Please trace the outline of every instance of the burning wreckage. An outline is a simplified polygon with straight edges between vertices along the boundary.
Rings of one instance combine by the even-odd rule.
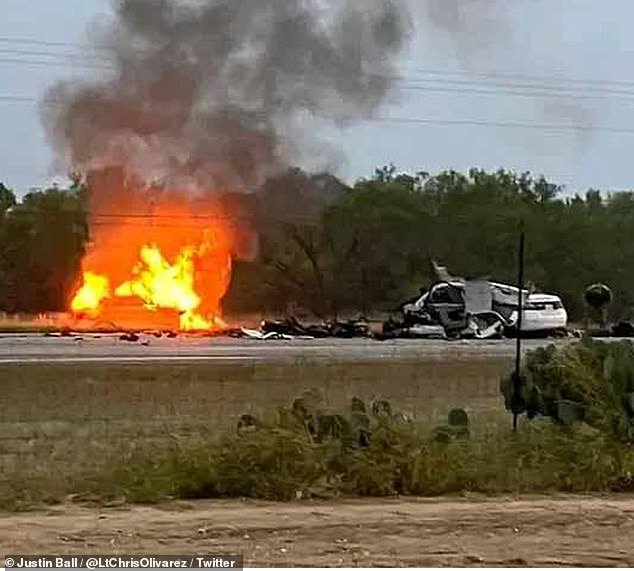
[[[112,72],[98,77],[70,78],[53,83],[44,96],[42,119],[58,165],[85,178],[90,243],[81,261],[81,277],[68,304],[74,325],[85,329],[171,331],[222,334],[227,330],[221,315],[221,303],[230,285],[233,261],[252,259],[256,246],[259,226],[276,226],[290,215],[303,219],[314,207],[298,198],[276,207],[259,208],[254,196],[297,164],[298,159],[320,152],[322,140],[316,129],[325,120],[335,123],[361,121],[385,102],[398,82],[396,73],[401,52],[409,42],[412,20],[406,3],[390,0],[365,0],[361,11],[356,1],[336,2],[325,11],[322,0],[289,0],[273,2],[246,0],[213,0],[186,2],[179,0],[117,0],[109,23],[100,28],[95,47]]]
[[[419,296],[401,305],[398,319],[392,318],[385,322],[381,333],[373,334],[367,322],[363,319],[346,322],[327,322],[321,325],[304,326],[293,318],[282,321],[265,321],[259,331],[240,329],[242,336],[259,339],[318,338],[329,337],[347,338],[358,337],[372,337],[378,339],[411,338],[446,339],[491,339],[517,335],[517,327],[519,308],[519,288],[486,280],[466,280],[449,276],[445,268],[433,264],[438,279],[429,290],[422,290]],[[566,335],[568,315],[561,299],[555,295],[522,290],[523,318],[520,332],[524,335]]]
[[[194,256],[210,256],[210,248],[197,253],[186,249],[173,265],[167,262],[158,250],[141,249],[143,262],[132,271],[133,279],[113,289],[107,277],[87,272],[71,306],[76,318],[83,319],[87,313],[98,314],[103,320],[114,308],[117,322],[131,324],[130,311],[135,315],[142,309],[145,328],[152,322],[156,331],[178,331],[260,340],[279,340],[333,338],[369,338],[384,340],[400,338],[419,339],[492,339],[516,335],[519,304],[518,288],[486,280],[467,280],[450,276],[446,269],[434,263],[437,280],[431,287],[400,306],[398,318],[392,317],[383,323],[381,331],[373,330],[366,319],[347,321],[326,321],[320,324],[303,324],[293,317],[277,321],[264,321],[258,329],[230,328],[217,316],[212,323],[196,311],[203,302],[194,289]],[[521,333],[525,335],[564,335],[567,327],[567,313],[559,296],[522,290],[523,317]],[[229,272],[225,272],[221,286],[216,285],[212,299],[219,316],[219,301],[221,293],[226,290]],[[217,268],[220,258],[228,264],[229,255],[224,251],[213,259]],[[138,334],[126,334],[121,340],[138,341]],[[172,319],[178,313],[178,326]],[[123,312],[123,302],[128,312]]]
[[[367,0],[359,11],[355,2],[342,2],[325,21],[319,0],[274,2],[235,0],[197,2],[182,11],[175,0],[121,0],[114,11],[112,25],[104,28],[98,47],[115,71],[98,80],[65,80],[52,85],[45,96],[44,126],[60,163],[87,177],[90,243],[81,263],[82,276],[68,305],[75,325],[118,330],[178,331],[263,338],[373,336],[366,321],[304,326],[293,320],[265,323],[260,330],[229,330],[222,320],[221,303],[231,281],[233,260],[251,258],[253,226],[234,197],[262,187],[265,181],[291,167],[301,149],[312,152],[319,143],[304,126],[307,118],[360,121],[382,105],[395,85],[399,55],[410,39],[411,15],[402,1]],[[379,338],[407,337],[486,338],[504,335],[516,326],[519,290],[492,282],[468,282],[441,275],[429,291],[402,307],[400,319],[387,321]],[[567,315],[558,297],[522,292],[526,308],[522,331],[558,331],[566,326]],[[292,50],[279,48],[295,27]]]

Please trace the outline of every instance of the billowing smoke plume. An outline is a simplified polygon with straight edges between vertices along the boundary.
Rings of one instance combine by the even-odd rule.
[[[395,61],[409,34],[409,17],[401,0],[119,0],[115,5],[115,19],[98,42],[113,68],[111,76],[101,81],[79,84],[66,82],[56,85],[46,94],[45,125],[62,165],[84,172],[117,165],[142,179],[206,190],[249,190],[288,164],[307,145],[314,143],[309,120],[315,116],[343,122],[368,116],[382,103],[396,76]]]

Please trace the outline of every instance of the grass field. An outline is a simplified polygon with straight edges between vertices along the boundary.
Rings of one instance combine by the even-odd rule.
[[[458,358],[338,363],[303,360],[282,364],[202,364],[176,365],[36,364],[2,365],[0,374],[0,510],[21,510],[71,499],[101,503],[158,502],[170,498],[215,497],[245,497],[284,500],[312,497],[419,495],[426,496],[475,491],[489,494],[551,492],[631,491],[634,484],[634,455],[630,449],[587,425],[565,428],[547,421],[522,423],[514,435],[498,389],[500,377],[508,372],[513,360],[502,357]],[[313,417],[290,406],[295,398],[316,388],[323,397]],[[372,409],[360,416],[349,407],[354,396],[366,402],[388,400],[395,414],[382,415]],[[447,424],[447,413],[454,408],[464,408],[470,417],[470,431],[458,437]],[[237,420],[246,412],[261,421],[254,430],[237,431]],[[334,430],[322,438],[319,425],[304,424],[310,418]]]
[[[352,363],[348,364],[298,361],[292,364],[262,364],[110,365],[43,365],[21,364],[0,366],[0,417],[4,423],[23,423],[35,425],[50,422],[73,423],[132,420],[136,422],[174,421],[200,419],[211,426],[232,422],[232,418],[244,412],[259,413],[286,404],[304,390],[314,388],[321,389],[328,405],[339,407],[355,396],[370,400],[380,398],[389,400],[409,414],[418,418],[444,416],[450,406],[464,406],[476,413],[490,413],[499,407],[499,377],[511,367],[508,359],[483,359],[476,360]]]
[[[346,405],[354,395],[368,401],[383,399],[422,423],[432,425],[443,421],[452,407],[464,407],[469,413],[477,430],[509,420],[501,405],[498,387],[499,377],[511,366],[506,359],[483,359],[475,361],[386,362],[333,364],[299,361],[292,364],[264,364],[244,365],[200,364],[159,366],[155,365],[3,365],[0,369],[0,498],[7,498],[16,492],[16,486],[34,490],[34,497],[46,498],[48,488],[54,498],[74,482],[103,468],[119,454],[123,458],[136,450],[174,445],[188,446],[212,439],[234,425],[241,414],[247,413],[266,418],[306,390],[318,388],[322,393],[327,405],[334,410]]]

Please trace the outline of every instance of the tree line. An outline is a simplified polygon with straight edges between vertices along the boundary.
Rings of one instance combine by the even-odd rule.
[[[19,312],[34,313],[53,311],[63,311],[67,306],[71,292],[77,281],[84,249],[88,239],[88,232],[85,209],[85,188],[79,179],[75,179],[68,189],[52,188],[29,192],[19,202],[14,192],[0,182],[0,311],[11,313]]]
[[[489,172],[475,169],[466,174],[449,171],[432,176],[427,173],[403,174],[390,166],[379,169],[373,176],[348,186],[329,174],[310,175],[296,169],[268,181],[258,192],[236,198],[242,211],[247,210],[258,235],[259,247],[248,260],[236,261],[231,289],[224,300],[229,313],[264,311],[278,313],[299,313],[306,311],[322,317],[390,310],[431,283],[430,261],[434,259],[447,266],[453,274],[468,277],[486,277],[510,283],[516,279],[518,230],[523,223],[527,236],[526,277],[539,289],[561,295],[573,318],[582,318],[584,287],[598,281],[609,284],[614,294],[613,317],[633,318],[634,289],[634,191],[604,194],[592,189],[583,196],[565,194],[563,188],[544,179],[507,171]],[[30,192],[19,201],[11,190],[0,183],[0,311],[15,312],[64,311],[75,284],[89,236],[86,214],[86,186],[77,177],[67,189],[53,188]]]

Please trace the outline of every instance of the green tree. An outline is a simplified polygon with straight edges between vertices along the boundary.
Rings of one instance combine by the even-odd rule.
[[[391,309],[421,281],[430,255],[425,237],[425,229],[430,220],[430,216],[425,207],[421,190],[423,176],[401,176],[382,168],[373,179],[360,181],[351,189],[345,192],[337,202],[323,214],[322,249],[328,271],[329,292],[335,309],[354,308],[366,313],[374,309]]]
[[[29,193],[6,214],[3,225],[5,233],[2,255],[5,276],[2,298],[5,310],[29,312],[60,311],[66,309],[71,289],[76,278],[87,237],[86,218],[81,194],[83,190],[80,184],[71,190],[63,190],[55,187]]]
[[[2,183],[0,183],[0,311],[6,310],[7,304],[6,296],[8,273],[7,262],[5,254],[9,245],[10,234],[9,236],[7,218],[11,209],[16,203],[16,198],[14,193]]]

